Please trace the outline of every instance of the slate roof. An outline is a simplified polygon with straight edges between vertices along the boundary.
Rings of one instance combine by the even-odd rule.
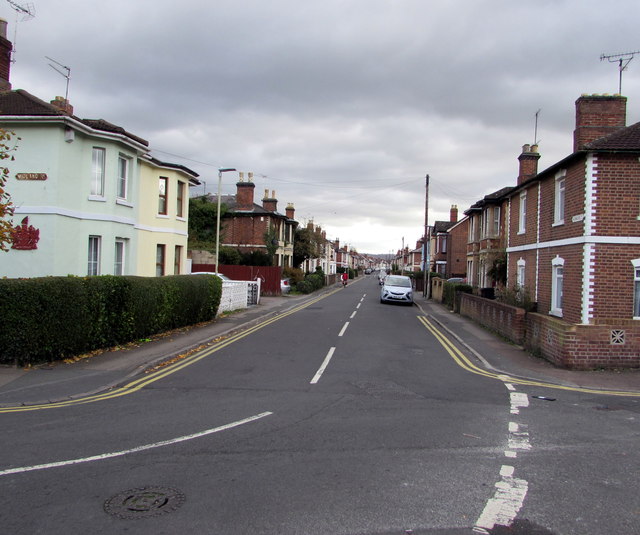
[[[640,151],[640,122],[639,122],[608,135],[597,139],[590,143],[584,146],[584,150],[593,151],[591,150],[610,151],[630,151],[635,152]]]
[[[199,176],[199,174],[184,165],[166,162],[160,160],[154,157],[149,157],[149,160],[156,165],[161,166],[159,167],[164,167],[181,170],[190,175],[194,177],[194,178]],[[196,181],[199,183],[201,181]]]
[[[123,135],[134,141],[147,147],[149,146],[148,141],[132,134],[121,127],[113,124],[103,119],[82,119],[74,115],[70,115],[53,105],[44,101],[22,89],[12,91],[4,91],[0,92],[0,120],[2,116],[13,116],[70,117],[79,122],[93,129]]]
[[[266,210],[255,202],[250,210],[239,210],[237,207],[237,200],[236,195],[229,194],[231,195],[221,195],[220,201],[227,206],[227,210],[226,215],[231,214],[238,216],[268,215],[288,219],[286,216],[278,212],[273,212]],[[208,195],[210,202],[217,203],[217,196],[213,193]]]
[[[450,228],[456,224],[458,222],[444,221],[435,221],[433,229],[434,229],[434,233],[443,233],[447,232]]]

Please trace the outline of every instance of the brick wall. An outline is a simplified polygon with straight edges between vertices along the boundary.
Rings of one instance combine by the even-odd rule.
[[[471,319],[517,344],[521,344],[530,352],[558,366],[571,369],[625,368],[640,367],[640,322],[632,320],[621,320],[605,325],[583,325],[571,324],[561,319],[539,313],[527,313],[521,309],[468,294],[462,294],[460,314]]]
[[[624,321],[609,325],[572,325],[560,319],[539,314],[527,313],[526,318],[526,330],[525,349],[561,367],[572,369],[627,368],[640,366],[640,323],[632,320]]]
[[[525,337],[525,310],[515,307],[493,300],[486,299],[469,294],[461,294],[460,309],[460,315],[468,317],[517,344],[523,344]]]

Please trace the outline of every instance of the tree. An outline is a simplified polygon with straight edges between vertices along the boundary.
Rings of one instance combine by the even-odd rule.
[[[9,174],[9,169],[5,166],[0,166],[0,251],[8,251],[12,242],[13,234],[13,226],[11,218],[13,215],[14,211],[10,195],[6,189],[6,185]],[[11,141],[15,134],[4,129],[0,129],[0,160],[8,160],[13,161],[14,157],[12,153],[16,150],[17,145]]]
[[[498,286],[502,286],[506,283],[507,277],[507,257],[506,250],[502,249],[491,254],[492,255],[488,258],[489,264],[489,268],[487,274]]]
[[[319,258],[321,254],[324,243],[324,239],[319,228],[307,228],[297,229],[294,237],[293,258],[293,263],[294,267],[298,267],[306,260],[312,258]]]
[[[216,235],[217,207],[217,203],[211,202],[208,196],[193,197],[189,201],[189,232],[188,245],[189,249],[199,249],[212,251],[215,249]],[[226,211],[226,205],[221,204],[221,218]]]

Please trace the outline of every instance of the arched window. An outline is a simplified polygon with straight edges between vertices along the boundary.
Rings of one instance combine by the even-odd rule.
[[[565,260],[557,256],[552,261],[552,278],[551,307],[550,314],[557,316],[562,317],[563,297],[564,261]]]
[[[525,284],[525,271],[526,263],[524,259],[520,258],[517,262],[516,281],[516,285],[520,288],[524,288]]]

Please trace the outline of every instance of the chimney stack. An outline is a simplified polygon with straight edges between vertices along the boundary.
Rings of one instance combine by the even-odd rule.
[[[262,201],[262,205],[265,210],[272,212],[277,212],[277,200],[275,197],[275,191],[271,191],[271,196],[269,196],[269,190],[265,189],[264,197]]]
[[[0,91],[6,91],[11,90],[10,74],[12,47],[12,43],[6,38],[7,34],[7,23],[4,19],[0,19]]]
[[[518,185],[537,175],[538,161],[540,159],[540,155],[538,152],[538,146],[534,144],[534,145],[525,144],[522,148],[522,152],[518,159],[520,163],[517,183]]]
[[[458,220],[458,209],[457,205],[452,205],[450,209],[450,222],[457,222]]]
[[[60,96],[56,96],[54,100],[50,101],[53,106],[59,109],[69,115],[73,115],[73,107],[68,100]]]
[[[288,203],[285,213],[286,213],[286,217],[291,220],[294,220],[295,210],[293,203]]]
[[[236,185],[237,186],[236,201],[236,210],[247,211],[252,211],[254,206],[254,193],[255,185],[252,181],[244,182],[244,174],[240,172],[239,181]]]
[[[574,152],[583,149],[585,145],[614,132],[626,126],[626,97],[618,95],[582,95],[576,102],[576,126],[574,132]]]

